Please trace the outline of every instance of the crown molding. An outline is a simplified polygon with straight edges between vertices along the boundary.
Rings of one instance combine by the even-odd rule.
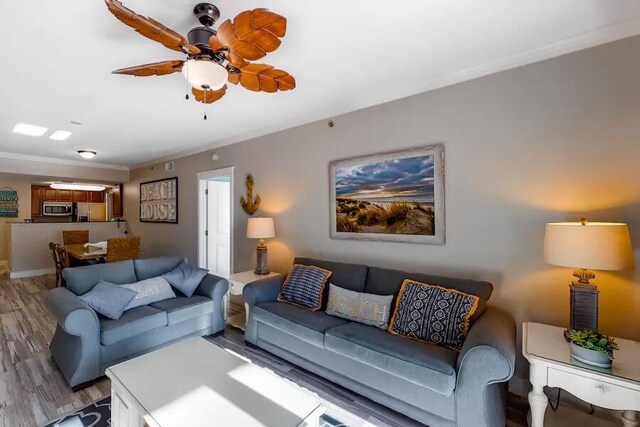
[[[0,159],[5,159],[23,161],[35,162],[62,165],[75,166],[104,169],[128,171],[131,169],[127,166],[102,163],[97,163],[74,160],[63,159],[51,157],[38,156],[20,153],[0,152]]]
[[[316,117],[307,117],[297,120],[289,121],[234,137],[190,149],[131,166],[130,170],[142,168],[215,149],[225,146],[295,127],[319,121],[382,104],[464,82],[568,54],[634,36],[640,35],[640,16],[629,20],[602,27],[535,49],[487,63],[461,71],[448,74],[425,82],[417,89],[399,89],[392,98],[384,100],[376,104],[345,111],[335,111],[331,114],[320,114]]]

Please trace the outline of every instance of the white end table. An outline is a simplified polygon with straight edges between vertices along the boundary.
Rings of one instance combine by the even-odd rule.
[[[524,357],[530,362],[530,378],[533,388],[528,397],[531,410],[531,427],[543,427],[548,400],[542,389],[546,386],[560,388],[593,405],[615,410],[622,410],[622,426],[627,427],[635,427],[640,425],[636,411],[640,411],[640,343],[615,337],[620,350],[614,352],[615,357],[612,368],[606,369],[592,367],[572,359],[570,347],[563,334],[564,328],[536,323],[526,322],[523,326],[523,337],[522,350]]]
[[[255,274],[253,270],[230,274],[226,276],[220,276],[227,279],[230,285],[228,294],[233,295],[242,295],[244,287],[248,284],[256,281],[281,274],[276,272],[271,272],[265,275],[261,275]],[[224,302],[226,323],[245,331],[248,320],[248,306],[245,302],[245,312],[238,313],[232,316],[227,316],[228,295],[225,295],[225,300]]]

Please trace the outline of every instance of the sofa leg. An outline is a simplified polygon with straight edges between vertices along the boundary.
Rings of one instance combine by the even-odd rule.
[[[214,338],[220,336],[224,334],[224,329],[220,331],[210,335],[208,336]]]
[[[96,380],[91,380],[86,382],[85,382],[71,387],[72,392],[75,393],[76,393],[85,389],[95,384]]]

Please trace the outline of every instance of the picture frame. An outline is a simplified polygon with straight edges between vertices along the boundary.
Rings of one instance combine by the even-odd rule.
[[[445,245],[446,224],[445,217],[445,178],[444,145],[436,144],[428,146],[332,161],[329,165],[330,193],[330,235],[332,239],[368,240]]]
[[[139,199],[140,203],[139,220],[144,223],[157,223],[178,224],[178,177],[173,177],[149,181],[140,183],[140,190]]]

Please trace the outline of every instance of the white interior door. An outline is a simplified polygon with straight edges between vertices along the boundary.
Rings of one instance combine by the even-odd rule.
[[[221,177],[212,179],[207,181],[207,229],[206,233],[207,241],[207,269],[212,273],[218,275],[226,275],[230,273],[231,265],[231,182],[229,177]]]

